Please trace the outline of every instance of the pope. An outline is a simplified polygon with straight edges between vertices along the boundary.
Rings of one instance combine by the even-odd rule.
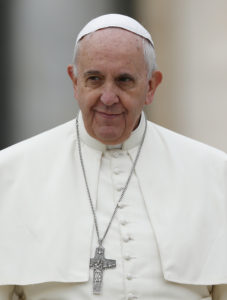
[[[146,120],[143,107],[151,103],[157,88],[162,80],[162,74],[157,67],[153,40],[147,30],[135,20],[127,16],[112,14],[92,19],[77,35],[72,64],[68,66],[68,73],[72,82],[74,95],[81,109],[75,119],[4,150],[0,153],[0,240],[0,300],[12,299],[13,294],[27,300],[124,299],[196,300],[201,299],[227,300],[227,156],[223,152],[173,132]]]

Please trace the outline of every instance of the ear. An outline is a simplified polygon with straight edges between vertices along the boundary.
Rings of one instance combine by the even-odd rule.
[[[67,70],[67,72],[69,76],[73,83],[74,85],[75,78],[76,78],[74,74],[74,69],[73,65],[69,64],[71,65],[68,65]]]
[[[146,99],[145,104],[146,105],[151,104],[153,100],[156,89],[161,82],[163,77],[161,72],[159,71],[154,71],[149,81],[148,82],[148,90]]]
[[[68,65],[67,70],[69,76],[72,81],[73,85],[74,92],[74,96],[76,99],[77,82],[77,78],[74,74],[74,69],[73,65]]]

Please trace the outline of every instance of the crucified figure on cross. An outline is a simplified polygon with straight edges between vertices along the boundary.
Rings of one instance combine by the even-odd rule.
[[[95,253],[95,257],[90,259],[90,268],[93,268],[93,294],[100,294],[102,285],[103,275],[103,271],[106,269],[111,268],[115,268],[116,266],[116,260],[108,259],[106,259],[104,255],[105,250],[102,246],[98,246],[100,247],[97,247]]]

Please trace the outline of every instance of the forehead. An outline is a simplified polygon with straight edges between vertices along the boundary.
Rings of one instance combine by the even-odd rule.
[[[78,66],[85,63],[87,65],[91,63],[96,63],[96,64],[104,62],[107,64],[114,64],[117,68],[118,63],[122,65],[135,63],[135,65],[144,65],[144,57],[143,48],[142,37],[135,34],[126,30],[118,28],[106,28],[97,31],[86,36],[79,42],[77,57],[77,64]]]
[[[142,49],[142,37],[135,34],[126,30],[118,28],[105,28],[89,34],[82,39],[79,43],[79,54],[82,54],[90,52],[105,52],[103,51],[109,52],[126,54],[135,53],[141,53]]]

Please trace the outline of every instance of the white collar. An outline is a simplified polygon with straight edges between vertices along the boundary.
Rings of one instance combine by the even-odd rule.
[[[139,125],[130,135],[128,139],[122,144],[118,145],[108,146],[99,141],[92,137],[88,134],[83,121],[82,114],[83,113],[79,112],[79,123],[80,137],[83,142],[90,147],[103,152],[110,149],[117,149],[128,150],[137,146],[138,146],[141,140],[143,132],[144,132],[146,119],[145,118],[144,112],[141,113],[141,117]]]

